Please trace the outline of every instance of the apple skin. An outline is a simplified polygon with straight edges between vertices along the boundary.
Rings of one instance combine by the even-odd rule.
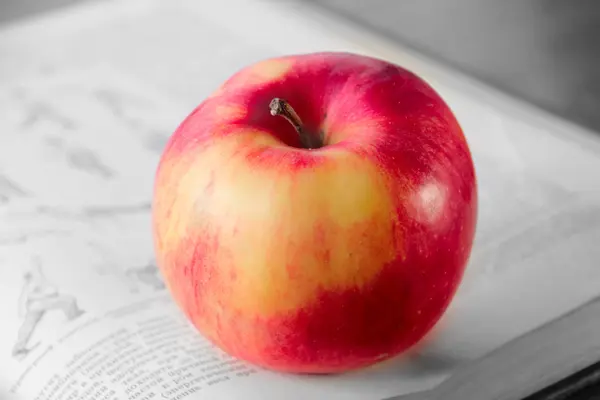
[[[153,231],[158,265],[175,302],[204,337],[235,358],[272,370],[299,373],[337,373],[370,366],[400,354],[415,345],[434,327],[449,305],[461,281],[471,250],[476,226],[477,204],[476,176],[470,150],[455,116],[439,95],[417,75],[387,61],[340,51],[289,55],[263,60],[237,72],[181,122],[168,142],[156,171],[153,205]],[[323,148],[302,149],[297,132],[285,118],[269,114],[269,102],[276,97],[287,99],[311,134],[323,134]]]

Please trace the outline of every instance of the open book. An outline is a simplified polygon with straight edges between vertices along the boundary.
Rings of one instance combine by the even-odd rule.
[[[516,399],[595,361],[592,349],[599,349],[600,326],[585,321],[600,320],[598,302],[577,310],[600,293],[600,139],[562,121],[540,115],[400,49],[394,50],[361,34],[348,41],[350,29],[296,5],[255,0],[222,0],[218,2],[132,0],[92,2],[0,30],[0,399],[48,400],[245,399],[384,399],[405,395],[417,398]],[[480,213],[475,246],[463,284],[442,321],[419,346],[397,359],[360,371],[334,376],[301,376],[274,373],[234,360],[212,347],[188,323],[172,301],[154,264],[149,215],[154,172],[164,143],[182,119],[229,75],[253,61],[276,55],[317,50],[349,50],[387,58],[418,72],[438,90],[457,114],[472,149],[479,182]],[[492,384],[501,375],[507,388]],[[550,322],[575,309],[565,320]],[[510,342],[530,331],[532,336]]]

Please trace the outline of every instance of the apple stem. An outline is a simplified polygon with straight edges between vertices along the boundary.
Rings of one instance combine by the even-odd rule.
[[[299,136],[303,148],[309,149],[315,149],[321,147],[321,143],[312,135],[308,134],[305,129],[299,116],[286,100],[278,98],[274,98],[270,103],[269,108],[272,116],[281,116],[290,122],[297,132]]]

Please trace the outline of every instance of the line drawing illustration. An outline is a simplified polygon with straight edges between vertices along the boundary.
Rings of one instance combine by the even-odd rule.
[[[14,88],[12,95],[13,99],[25,105],[26,114],[22,120],[19,127],[19,131],[26,131],[41,121],[47,120],[55,123],[66,131],[72,131],[77,128],[76,124],[73,120],[59,112],[50,104],[46,102],[33,99],[26,95],[24,88]]]
[[[159,129],[149,126],[141,120],[128,114],[125,110],[133,109],[135,107],[146,112],[153,112],[153,107],[149,104],[144,99],[129,93],[125,93],[105,88],[99,88],[94,91],[93,95],[95,99],[110,111],[114,117],[121,121],[127,126],[137,131],[141,132],[143,144],[147,149],[160,154],[169,139],[169,135]]]
[[[69,165],[74,168],[93,175],[97,175],[105,179],[110,179],[116,174],[104,163],[100,159],[96,153],[89,149],[79,146],[69,146],[62,137],[54,136],[49,136],[44,139],[46,145],[58,151],[64,157]]]
[[[7,177],[0,173],[0,205],[8,203],[12,199],[16,197],[29,197],[29,193]]]
[[[22,320],[12,352],[13,359],[22,360],[41,343],[30,344],[30,340],[43,317],[50,312],[62,312],[67,321],[72,321],[86,312],[80,308],[75,297],[61,292],[59,288],[49,282],[44,273],[39,259],[33,259],[32,267],[23,275],[24,283],[18,303],[18,312]]]
[[[131,267],[126,269],[124,274],[128,281],[129,289],[131,293],[139,293],[142,285],[148,287],[155,291],[159,291],[165,289],[166,286],[161,277],[158,269],[154,263],[148,263],[140,267]]]
[[[50,217],[58,221],[67,221],[71,220],[82,221],[87,221],[97,219],[126,216],[141,214],[143,215],[149,213],[151,209],[151,202],[143,202],[131,204],[117,204],[113,206],[91,206],[72,208],[52,205],[52,206],[39,205],[29,210],[13,214],[25,218],[39,218],[43,216]]]
[[[144,261],[138,263],[126,264],[120,261],[114,259],[110,251],[100,243],[95,241],[89,241],[88,245],[96,250],[96,252],[101,255],[103,262],[94,266],[96,273],[101,276],[111,275],[122,283],[123,283],[127,291],[132,294],[139,294],[145,290],[156,291],[161,291],[166,288],[160,272],[153,258],[148,258]]]
[[[48,237],[69,236],[73,236],[67,231],[62,231],[58,229],[43,229],[39,230],[30,230],[23,232],[15,232],[14,234],[4,235],[0,235],[0,246],[9,246],[21,243],[25,243],[37,237]]]
[[[66,154],[68,162],[73,168],[78,169],[91,174],[98,175],[106,179],[110,179],[115,175],[113,171],[99,159],[99,158],[92,150],[81,147],[75,147],[68,150]]]

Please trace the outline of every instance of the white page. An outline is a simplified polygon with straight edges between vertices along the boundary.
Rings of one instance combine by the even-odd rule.
[[[148,210],[152,180],[161,141],[196,104],[232,72],[255,60],[288,52],[356,48],[304,21],[299,12],[294,13],[258,2],[230,0],[204,7],[196,2],[125,2],[118,11],[115,4],[91,5],[30,26],[0,33],[3,87],[0,92],[0,194],[3,223],[0,229],[0,294],[2,302],[0,340],[0,387],[11,388],[25,399],[34,398],[55,373],[66,374],[65,363],[90,346],[101,354],[112,354],[117,346],[131,355],[119,358],[124,362],[143,350],[152,348],[156,359],[150,360],[136,390],[155,382],[149,376],[170,353],[178,356],[166,365],[202,363],[206,356],[186,359],[184,349],[202,349],[206,343],[187,326],[160,286],[153,286],[152,261]],[[273,374],[236,364],[237,372],[218,367],[233,379],[210,386],[197,366],[184,378],[167,376],[171,399],[196,385],[204,388],[189,398],[282,398],[377,399],[428,388],[442,381],[457,364],[477,357],[576,306],[600,292],[599,253],[593,245],[600,240],[597,217],[598,189],[600,160],[594,152],[505,115],[442,83],[439,77],[430,77],[456,112],[472,147],[480,184],[480,219],[473,257],[462,290],[429,342],[416,354],[370,370],[343,376],[314,378]],[[43,315],[26,346],[37,346],[22,359],[11,355],[27,313],[18,314],[19,297],[27,270],[42,274],[57,292],[77,299],[77,305]],[[177,350],[149,342],[150,318],[162,324],[163,339],[172,330],[178,330]],[[124,328],[134,336],[114,336],[103,344],[94,344]],[[285,38],[268,34],[287,27]],[[557,160],[564,154],[570,155],[560,169]],[[117,390],[120,385],[112,383],[107,390]],[[224,18],[226,9],[236,10]]]
[[[2,138],[4,180],[14,182],[5,193],[7,200],[3,208],[4,223],[1,228],[0,260],[7,268],[2,269],[2,296],[7,306],[0,315],[4,328],[0,334],[0,373],[14,392],[33,399],[65,399],[73,393],[82,394],[96,382],[115,392],[117,397],[158,389],[144,386],[158,381],[152,372],[161,371],[158,393],[175,396],[201,388],[211,398],[230,398],[244,392],[250,398],[279,398],[291,389],[300,398],[325,395],[329,398],[378,398],[400,392],[402,387],[413,390],[435,383],[440,377],[436,374],[397,380],[393,374],[412,367],[399,361],[394,367],[332,379],[313,379],[254,372],[251,367],[236,363],[230,375],[231,381],[208,387],[215,377],[200,381],[199,363],[207,361],[207,366],[221,365],[209,357],[224,357],[209,347],[188,324],[171,301],[153,264],[148,203],[153,174],[159,153],[143,146],[146,131],[167,131],[177,124],[180,113],[149,90],[135,84],[135,78],[125,77],[106,67],[21,84],[36,101],[53,106],[54,112],[68,115],[74,128],[70,134],[47,115],[22,126],[33,118],[16,101],[4,100],[14,118],[3,118],[1,130],[10,134]],[[146,109],[133,103],[124,107],[125,119],[107,112],[107,105],[94,94],[100,89],[117,93],[120,99],[143,98]],[[83,165],[105,165],[104,169],[92,168],[81,170],[68,163],[68,150],[92,149],[96,162]],[[134,385],[111,382],[111,377],[124,373],[119,382],[131,379],[140,387],[124,392],[117,391]],[[137,115],[148,127],[138,132],[127,123]],[[63,137],[66,143],[57,150],[51,137]],[[33,284],[25,286],[27,273],[34,275]],[[181,372],[170,378],[165,368]],[[223,364],[217,372],[228,372],[229,364]],[[150,352],[151,361],[142,361],[144,352]],[[270,388],[266,394],[259,393],[258,389],[266,385]],[[36,149],[35,162],[29,155],[28,149]],[[97,361],[111,353],[116,359]],[[25,135],[30,140],[17,149]],[[119,370],[110,375],[101,368]],[[4,88],[3,94],[12,93],[11,86]],[[135,362],[136,370],[127,371]],[[35,288],[43,292],[36,296]],[[93,183],[81,188],[89,180]],[[60,187],[58,194],[52,187]]]
[[[432,390],[394,397],[386,400],[462,400],[466,399],[489,400],[521,400],[561,381],[591,366],[597,362],[597,350],[600,346],[600,296],[578,308],[552,321],[509,342],[481,358],[465,364],[454,371],[450,377]],[[565,398],[569,390],[579,386],[570,378],[571,384],[566,384],[552,395],[546,394],[544,398]],[[593,373],[589,373],[583,380],[592,378]]]

